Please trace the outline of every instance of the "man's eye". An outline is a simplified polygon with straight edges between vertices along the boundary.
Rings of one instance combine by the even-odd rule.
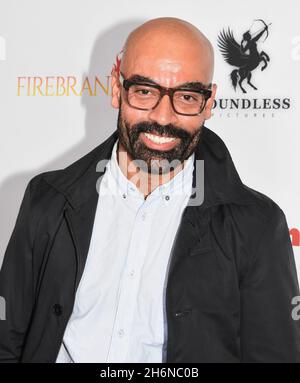
[[[183,95],[183,98],[187,101],[195,100],[195,98],[190,95]]]
[[[179,94],[177,95],[179,100],[186,102],[194,102],[198,101],[198,99],[197,95],[187,94]]]
[[[157,97],[159,94],[156,89],[154,89],[147,87],[136,87],[132,89],[132,95],[142,97]]]
[[[136,92],[137,93],[141,95],[147,95],[151,92],[147,89],[137,89]]]

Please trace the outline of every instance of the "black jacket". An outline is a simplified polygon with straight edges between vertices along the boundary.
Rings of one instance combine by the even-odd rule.
[[[300,323],[292,318],[292,297],[300,295],[292,247],[285,215],[278,205],[266,196],[244,185],[240,179],[225,144],[215,133],[204,126],[201,140],[195,153],[195,159],[204,159],[204,202],[199,206],[186,206],[173,245],[165,295],[168,331],[167,352],[166,362],[300,362]],[[114,142],[118,136],[116,130],[107,140],[79,160],[64,169],[42,173],[32,178],[26,189],[17,220],[5,254],[0,276],[0,295],[6,299],[6,320],[0,321],[0,362],[55,362],[68,320],[72,312],[76,290],[83,272],[90,242],[98,195],[96,186],[103,172],[96,171],[97,162],[110,159]]]

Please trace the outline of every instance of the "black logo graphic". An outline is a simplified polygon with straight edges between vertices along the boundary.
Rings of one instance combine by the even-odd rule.
[[[223,30],[218,37],[218,47],[226,62],[231,65],[238,68],[233,70],[230,75],[231,81],[235,91],[238,84],[243,93],[247,93],[242,84],[245,79],[247,79],[247,83],[254,89],[258,88],[251,83],[252,71],[259,66],[262,61],[264,65],[261,67],[261,71],[265,70],[271,58],[264,51],[258,52],[257,45],[257,41],[266,33],[264,41],[269,37],[269,27],[271,23],[267,25],[262,19],[255,19],[249,29],[249,30],[244,33],[240,44],[238,44],[234,37],[232,30],[228,29],[228,31]],[[260,22],[264,24],[264,26],[252,35],[250,31],[255,22]]]

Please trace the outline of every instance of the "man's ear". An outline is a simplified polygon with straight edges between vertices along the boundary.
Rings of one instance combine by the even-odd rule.
[[[120,103],[120,95],[121,89],[119,79],[119,73],[114,67],[111,72],[111,85],[112,93],[111,104],[113,108],[119,109]]]
[[[204,111],[204,114],[205,120],[209,119],[211,117],[211,113],[213,106],[217,89],[217,85],[216,84],[212,84],[212,92],[211,96],[207,101]]]

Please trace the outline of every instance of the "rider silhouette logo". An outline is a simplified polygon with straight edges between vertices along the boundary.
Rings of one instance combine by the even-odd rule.
[[[218,47],[226,62],[231,65],[238,68],[233,70],[230,75],[231,82],[235,91],[238,84],[243,93],[247,93],[242,84],[246,78],[248,83],[253,89],[257,90],[257,87],[251,83],[252,71],[259,66],[262,61],[264,65],[261,67],[261,71],[265,70],[270,60],[269,55],[263,51],[259,52],[257,48],[257,43],[262,36],[266,33],[263,43],[269,35],[269,27],[271,23],[267,25],[262,19],[255,19],[249,29],[249,30],[244,33],[240,45],[235,39],[232,31],[228,27],[228,31],[222,30],[218,37]],[[256,22],[264,23],[264,26],[257,31],[251,33],[251,29]]]

